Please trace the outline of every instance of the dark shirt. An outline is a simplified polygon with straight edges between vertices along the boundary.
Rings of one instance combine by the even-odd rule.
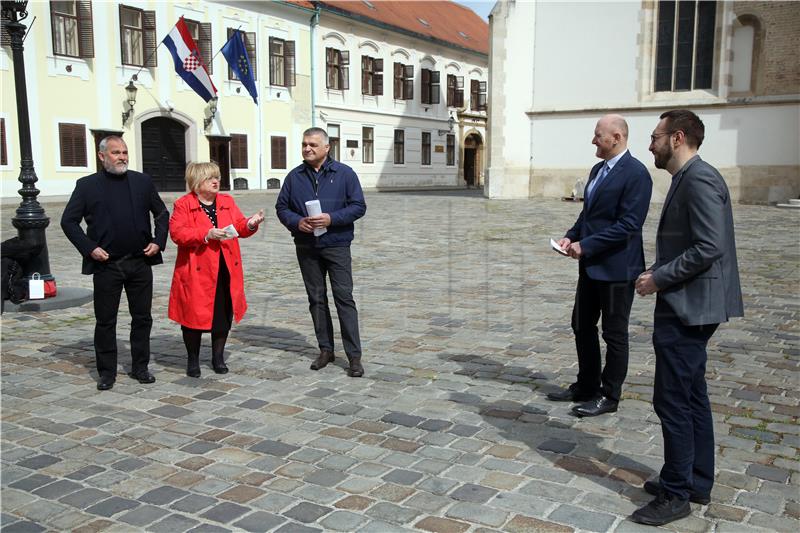
[[[127,177],[127,173],[120,175],[111,174],[104,170],[101,177],[103,181],[103,188],[107,196],[106,200],[114,230],[113,238],[106,251],[110,254],[112,259],[118,258],[130,254],[141,254],[148,243],[144,237],[137,229],[134,223],[134,216],[130,188]]]

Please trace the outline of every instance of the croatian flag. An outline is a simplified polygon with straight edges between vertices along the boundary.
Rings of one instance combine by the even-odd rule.
[[[173,58],[176,72],[191,88],[207,102],[216,95],[216,89],[202,60],[199,50],[190,33],[182,16],[177,23],[165,38],[163,42],[169,50]]]

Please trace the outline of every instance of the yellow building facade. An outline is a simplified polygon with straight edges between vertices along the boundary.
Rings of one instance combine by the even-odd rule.
[[[130,168],[152,174],[160,191],[183,190],[183,170],[187,162],[215,160],[223,167],[223,188],[265,189],[279,186],[288,171],[299,162],[301,133],[312,122],[311,71],[311,10],[281,2],[165,2],[128,0],[96,2],[29,2],[25,24],[30,27],[24,51],[34,165],[39,180],[37,187],[43,196],[70,194],[77,179],[97,170],[96,148],[102,136],[120,134],[129,146]],[[0,125],[4,134],[0,176],[3,197],[17,196],[20,159],[14,76],[11,50],[4,39],[0,52]],[[211,67],[211,78],[217,90],[216,106],[206,102],[176,74],[171,54],[161,42],[182,16]],[[256,75],[258,106],[230,70],[220,50],[233,30],[243,31],[245,44]],[[128,100],[131,81],[136,89],[134,103]]]

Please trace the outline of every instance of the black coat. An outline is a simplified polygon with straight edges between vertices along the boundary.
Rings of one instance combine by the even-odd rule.
[[[67,237],[83,257],[82,274],[93,274],[98,263],[91,256],[91,252],[99,246],[107,251],[114,238],[114,230],[112,219],[103,185],[102,173],[99,172],[79,179],[61,218],[61,227]],[[127,179],[130,189],[134,218],[132,222],[137,231],[141,232],[146,241],[156,243],[162,251],[165,248],[168,234],[169,220],[169,212],[155,189],[150,176],[135,171],[127,170]],[[161,264],[163,261],[161,252],[145,259],[149,265]],[[155,228],[155,236],[153,236],[150,218],[152,212]],[[86,221],[86,232],[79,226],[82,220]]]

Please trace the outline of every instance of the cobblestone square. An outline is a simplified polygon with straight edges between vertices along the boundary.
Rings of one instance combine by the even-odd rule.
[[[367,193],[368,214],[356,225],[353,264],[366,376],[349,379],[339,343],[335,363],[315,373],[308,368],[318,352],[291,237],[274,216],[275,195],[261,191],[237,194],[237,203],[247,215],[264,207],[268,221],[253,238],[241,240],[249,313],[232,330],[226,357],[231,373],[218,376],[211,371],[209,338],[204,337],[201,379],[185,377],[186,358],[179,328],[165,316],[176,246],[169,242],[164,264],[155,268],[151,369],[157,382],[145,386],[125,376],[130,366],[127,304],[123,296],[118,331],[120,371],[113,391],[97,392],[92,339],[94,324],[92,305],[44,313],[5,313],[2,321],[2,531],[292,531],[435,532],[646,531],[626,518],[649,499],[640,484],[657,473],[662,461],[660,426],[651,406],[654,357],[651,343],[653,298],[635,298],[631,319],[631,359],[619,413],[581,420],[569,414],[569,405],[545,401],[546,393],[571,382],[578,368],[570,322],[578,264],[549,250],[549,237],[560,237],[575,220],[581,205],[545,199],[490,201],[474,191]],[[746,316],[721,326],[710,342],[707,373],[717,439],[717,476],[710,506],[692,505],[692,515],[666,527],[679,532],[800,531],[800,248],[800,211],[736,204],[734,214]],[[80,275],[80,259],[58,225],[64,202],[46,202],[51,267],[60,287],[91,287],[91,277]],[[660,205],[652,206],[645,227],[646,260],[652,262]],[[10,221],[17,203],[4,201],[2,208],[4,239],[14,234]]]

